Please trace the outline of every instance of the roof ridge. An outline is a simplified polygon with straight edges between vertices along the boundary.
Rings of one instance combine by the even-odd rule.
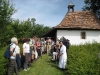
[[[92,12],[92,10],[81,11],[79,10],[80,11],[69,12],[67,13],[71,13],[80,12]]]

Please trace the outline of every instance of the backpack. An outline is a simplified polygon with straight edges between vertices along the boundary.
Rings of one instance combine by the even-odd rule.
[[[11,56],[10,51],[10,46],[14,44],[10,44],[7,48],[5,52],[4,51],[4,56],[6,59],[10,59]]]
[[[70,44],[68,40],[67,39],[66,44],[67,49],[69,49]]]

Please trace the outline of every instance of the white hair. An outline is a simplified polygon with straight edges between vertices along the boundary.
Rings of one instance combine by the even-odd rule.
[[[14,43],[18,40],[16,39],[18,38],[14,37],[12,39],[11,37],[11,42]]]

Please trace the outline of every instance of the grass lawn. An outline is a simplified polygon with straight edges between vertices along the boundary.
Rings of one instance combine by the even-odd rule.
[[[26,73],[23,69],[20,71],[20,75],[71,75],[66,72],[68,71],[62,71],[58,69],[58,64],[54,62],[51,61],[51,56],[47,56],[45,53],[42,57],[43,58],[40,58],[32,63],[30,67],[30,71],[29,69]]]

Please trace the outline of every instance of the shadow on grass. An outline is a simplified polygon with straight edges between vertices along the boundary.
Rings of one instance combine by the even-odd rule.
[[[48,66],[49,64],[50,66],[55,68],[63,73],[63,75],[74,75],[74,73],[70,73],[69,68],[68,70],[64,70],[64,71],[59,68],[58,66],[58,62],[53,61],[49,60],[45,62],[48,62]]]
[[[62,71],[63,75],[74,75],[74,74],[69,72],[69,70],[63,70],[58,67],[58,64],[51,64],[51,66],[56,68],[57,70]]]

